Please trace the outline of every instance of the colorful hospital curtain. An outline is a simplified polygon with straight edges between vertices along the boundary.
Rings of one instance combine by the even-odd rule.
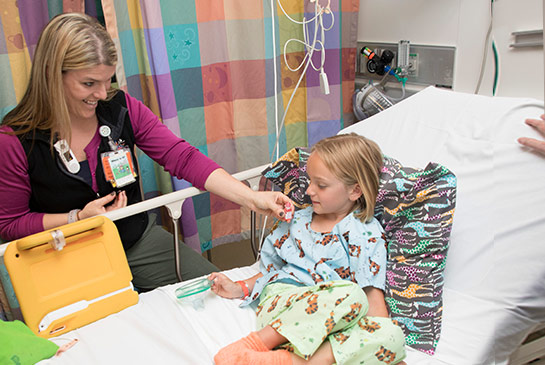
[[[231,173],[262,165],[270,161],[282,115],[301,72],[288,71],[283,57],[284,43],[291,38],[303,39],[302,26],[291,23],[281,10],[276,0],[247,1],[241,0],[102,0],[106,26],[121,51],[117,77],[120,86],[150,107],[173,132],[197,147]],[[355,48],[359,1],[332,0],[330,5],[336,19],[333,28],[326,33],[326,68],[331,90],[329,95],[321,94],[318,73],[309,69],[290,106],[279,140],[281,155],[290,147],[311,145],[323,137],[333,135],[353,120],[351,109],[351,98],[354,88]],[[198,251],[204,251],[216,245],[246,238],[249,225],[249,212],[215,195],[203,194],[183,204],[182,227],[185,242]],[[138,159],[141,166],[146,198],[190,185],[172,178],[142,153]],[[314,3],[307,1],[282,0],[282,7],[295,20],[309,19],[314,16]],[[289,65],[294,68],[304,57],[304,47],[295,45],[286,49]]]
[[[277,0],[68,0],[1,0],[0,72],[4,84],[0,91],[0,118],[13,108],[24,92],[29,75],[32,55],[40,32],[51,17],[61,12],[81,11],[103,19],[120,52],[116,78],[120,87],[145,103],[177,135],[187,140],[232,173],[261,165],[270,161],[283,113],[301,73],[288,70],[284,60],[284,45],[288,39],[303,39],[302,26],[294,24],[283,14]],[[280,155],[292,147],[310,145],[352,123],[351,100],[354,87],[355,54],[359,1],[331,0],[331,7],[335,20],[334,26],[326,34],[325,42],[326,54],[325,68],[330,86],[330,95],[323,95],[320,90],[318,71],[308,69],[292,101],[280,134]],[[248,237],[249,212],[211,194],[204,194],[184,203],[182,222],[183,239],[198,252],[219,244]],[[144,154],[139,154],[144,191],[147,198],[189,186],[187,182],[173,179]],[[314,17],[314,3],[307,0],[281,0],[281,4],[290,17],[300,21]],[[286,49],[287,63],[293,68],[304,59],[304,47],[293,42]],[[315,65],[320,63],[316,53],[313,58]],[[318,0],[324,7],[328,0]]]

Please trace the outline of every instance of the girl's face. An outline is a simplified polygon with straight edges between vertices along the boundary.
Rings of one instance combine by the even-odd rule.
[[[72,121],[95,118],[95,112],[98,101],[106,99],[111,83],[111,79],[115,71],[115,66],[98,65],[89,68],[77,70],[71,70],[63,72],[63,83],[66,103]]]
[[[333,218],[342,218],[351,212],[355,202],[361,195],[361,191],[358,185],[347,186],[330,171],[317,153],[312,153],[309,158],[307,164],[307,172],[310,178],[310,183],[307,192],[312,201],[314,212],[321,215],[329,215]]]

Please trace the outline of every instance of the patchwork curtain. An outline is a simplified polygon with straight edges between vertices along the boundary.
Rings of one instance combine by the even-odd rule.
[[[85,12],[104,21],[118,48],[119,60],[116,75],[118,86],[141,100],[177,135],[185,139],[232,173],[271,162],[278,131],[280,132],[278,154],[282,154],[294,146],[309,146],[324,137],[332,135],[353,122],[351,103],[354,87],[357,23],[359,0],[330,0],[334,20],[333,28],[325,33],[325,69],[330,87],[330,95],[321,93],[318,71],[308,68],[286,114],[284,127],[279,130],[284,111],[304,68],[294,72],[287,67],[296,67],[305,57],[305,47],[292,41],[284,52],[284,45],[290,38],[303,40],[303,26],[292,23],[282,11],[277,0],[101,0],[1,0],[0,71],[4,85],[0,90],[0,118],[13,108],[24,92],[28,80],[33,52],[41,30],[52,16],[62,12],[74,11]],[[247,238],[250,218],[248,212],[231,203],[211,194],[203,194],[186,202],[183,207],[182,228],[185,242],[199,252],[219,244]],[[189,183],[175,179],[140,152],[139,159],[146,198],[186,187]],[[291,18],[300,21],[314,18],[315,3],[308,0],[280,0],[280,4]],[[315,51],[313,63],[320,64],[320,55]],[[331,16],[325,14],[325,26],[329,28]],[[328,0],[318,0],[323,7]],[[310,23],[309,34],[315,31]]]
[[[301,75],[302,67],[298,72],[289,71],[286,61],[293,69],[305,58],[305,47],[292,41],[284,56],[284,44],[291,38],[303,40],[303,28],[289,20],[275,0],[248,1],[244,0],[102,0],[106,27],[120,48],[121,60],[117,73],[119,85],[151,108],[173,132],[197,147],[231,173],[240,171],[270,162],[284,110]],[[321,92],[318,72],[308,69],[292,101],[279,136],[279,155],[295,146],[311,145],[322,138],[333,135],[352,122],[351,99],[354,88],[358,1],[332,0],[331,4],[334,20],[333,28],[325,33],[325,68],[330,86],[330,95]],[[249,212],[212,194],[203,194],[183,204],[182,227],[185,242],[198,251],[204,251],[216,245],[245,238],[249,227]],[[173,179],[144,155],[140,155],[139,160],[143,173],[146,198],[190,185],[186,182]],[[315,2],[284,0],[280,3],[288,15],[298,21],[314,18]],[[320,64],[319,55],[316,51],[313,58],[314,64]],[[329,27],[331,17],[324,14],[325,26]],[[313,24],[308,29],[313,34]]]

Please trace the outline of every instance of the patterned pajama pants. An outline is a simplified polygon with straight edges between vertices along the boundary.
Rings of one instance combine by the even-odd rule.
[[[403,331],[388,318],[378,317],[366,317],[368,303],[364,291],[354,282],[339,280],[308,287],[303,287],[280,283],[269,284],[262,292],[257,310],[257,321],[258,329],[270,325],[290,342],[280,346],[294,352],[307,360],[327,339],[330,343],[337,364],[396,364],[405,357],[404,338]]]

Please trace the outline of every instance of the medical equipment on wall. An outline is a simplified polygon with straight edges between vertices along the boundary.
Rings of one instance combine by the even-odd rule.
[[[367,47],[366,47],[361,50],[361,53],[365,55],[368,59],[367,66],[367,70],[371,73],[375,73],[382,76],[383,75],[390,70],[389,66],[395,56],[393,52],[389,50],[384,50],[380,56],[377,56],[374,51]]]
[[[408,75],[409,71],[410,64],[409,57],[410,42],[407,40],[400,40],[398,44],[397,63],[398,72],[399,76],[404,77]]]
[[[374,51],[367,47],[361,48],[361,53],[368,59],[366,67],[369,72],[384,76],[380,82],[375,86],[371,82],[363,88],[356,90],[353,96],[353,110],[354,114],[358,120],[363,120],[391,106],[397,101],[402,100],[405,96],[405,85],[409,68],[409,41],[403,40],[398,43],[397,66],[394,70],[390,65],[396,55],[392,51],[385,49],[379,57]],[[402,94],[400,98],[396,98],[388,97],[385,92],[385,86],[387,79],[390,75],[395,77],[401,84]]]
[[[368,84],[368,85],[354,93],[353,98],[353,111],[358,121],[365,119],[393,105],[393,102],[382,92],[372,84]]]

